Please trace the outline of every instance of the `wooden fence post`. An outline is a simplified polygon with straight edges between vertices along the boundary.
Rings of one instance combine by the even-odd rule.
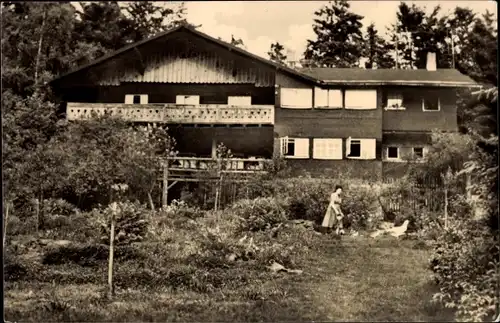
[[[4,224],[3,240],[3,248],[5,248],[6,243],[7,229],[8,221],[9,209],[10,203],[11,202],[7,201],[5,208]]]
[[[110,240],[109,245],[109,252],[108,275],[108,299],[112,299],[114,291],[113,286],[113,275],[114,247],[114,241],[115,237],[114,233],[115,229],[115,217],[117,209],[117,203],[113,202],[111,206],[112,213],[111,218]]]
[[[168,204],[168,178],[169,174],[168,163],[168,159],[163,165],[163,185],[162,204],[162,208],[165,208]]]

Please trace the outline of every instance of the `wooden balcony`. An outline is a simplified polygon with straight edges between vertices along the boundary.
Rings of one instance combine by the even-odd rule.
[[[175,181],[208,181],[213,180],[218,177],[217,168],[217,160],[210,158],[188,157],[174,157],[168,158],[169,164],[167,174],[167,179]],[[264,167],[265,163],[269,159],[251,158],[232,158],[223,160],[224,165],[223,169],[220,173],[224,175],[234,174],[240,180],[257,173],[265,173]],[[213,177],[197,176],[205,174],[212,176]],[[210,170],[215,172],[211,174]]]
[[[100,115],[108,114],[115,116],[120,116],[126,120],[136,122],[172,123],[189,124],[241,124],[270,125],[274,124],[274,106],[270,105],[235,106],[223,105],[188,105],[166,104],[145,104],[141,105],[127,104],[76,103],[68,102],[67,107],[67,120],[83,120],[91,118],[93,114]]]

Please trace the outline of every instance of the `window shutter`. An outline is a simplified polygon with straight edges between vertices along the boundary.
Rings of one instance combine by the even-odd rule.
[[[320,138],[316,139],[313,139],[313,158],[318,159],[327,159],[331,160],[335,159],[335,160],[343,158],[342,151],[342,139],[338,138]]]
[[[332,108],[341,108],[343,107],[342,92],[341,90],[334,90],[330,89],[328,92],[328,106]]]
[[[314,92],[314,99],[315,97],[314,103],[315,107],[327,107],[328,105],[328,95],[329,91],[324,89],[318,88],[320,87],[315,87]]]
[[[287,154],[288,146],[288,137],[284,137],[280,138],[280,150],[281,156],[283,156]]]
[[[133,104],[133,101],[134,95],[125,95],[125,104]]]
[[[304,158],[309,158],[309,138],[296,138],[294,139],[295,143],[295,157]]]
[[[364,90],[346,90],[345,97],[345,109],[376,109],[377,105],[377,90],[368,90],[362,89]]]
[[[146,94],[142,94],[144,95],[140,95],[140,103],[143,104],[148,104],[148,95]]]
[[[346,140],[346,157],[348,157],[350,155],[351,151],[351,142],[352,138],[350,137],[349,136]]]
[[[251,106],[251,96],[229,96],[228,99],[228,105],[243,106]]]
[[[281,106],[284,108],[312,108],[312,89],[302,88],[281,88]]]
[[[375,159],[376,157],[376,139],[361,139],[361,159]]]
[[[183,95],[177,95],[176,98],[176,104],[185,104],[185,96]]]

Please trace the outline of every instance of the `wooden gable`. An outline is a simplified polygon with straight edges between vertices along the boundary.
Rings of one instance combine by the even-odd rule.
[[[70,79],[75,82],[81,82],[83,78],[89,83],[95,85],[118,85],[122,82],[165,83],[186,83],[253,84],[259,87],[270,87],[275,85],[275,69],[235,52],[212,43],[195,34],[180,30],[161,38],[142,45],[130,51],[117,56],[103,63],[88,69],[85,74],[77,73]]]

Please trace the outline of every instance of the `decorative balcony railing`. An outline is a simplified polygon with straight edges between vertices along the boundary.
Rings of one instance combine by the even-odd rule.
[[[215,170],[218,168],[218,160],[211,158],[187,157],[172,157],[167,159],[170,161],[168,171],[197,172],[204,172],[212,169]],[[265,163],[269,159],[245,158],[230,158],[221,160],[223,164],[222,171],[224,173],[250,173],[263,172]]]
[[[120,116],[126,120],[137,122],[176,123],[203,124],[274,124],[274,106],[270,105],[235,106],[223,105],[188,105],[166,104],[145,104],[141,105],[129,104],[75,103],[69,102],[67,105],[67,120],[83,120],[91,118],[93,114],[100,115],[108,114],[115,116]]]

